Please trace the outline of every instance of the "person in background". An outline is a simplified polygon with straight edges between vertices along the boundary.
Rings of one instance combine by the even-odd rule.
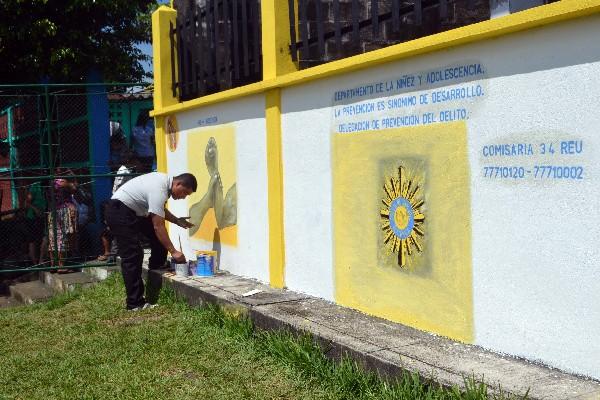
[[[148,264],[149,270],[164,268],[168,252],[172,258],[176,263],[185,263],[186,259],[184,254],[173,245],[165,228],[165,220],[187,229],[194,225],[187,221],[188,217],[177,218],[164,207],[169,197],[182,200],[197,190],[197,180],[192,174],[185,173],[172,178],[163,173],[153,172],[133,178],[118,189],[109,202],[105,211],[106,222],[116,239],[118,247],[118,253],[121,258],[121,268],[126,290],[126,309],[135,311],[155,307],[145,301],[142,274],[143,251],[141,243],[142,234],[150,241],[151,253]]]
[[[117,175],[115,178],[113,183],[112,194],[114,194],[121,186],[134,177],[135,176],[126,174],[133,174],[141,171],[143,167],[141,163],[138,159],[133,152],[130,151],[124,154],[124,161],[117,171]]]
[[[66,273],[70,270],[62,268],[66,259],[75,249],[77,243],[76,239],[78,224],[77,208],[73,200],[73,195],[77,189],[77,185],[73,179],[69,179],[70,171],[66,172],[58,169],[57,176],[53,181],[54,191],[54,205],[55,211],[49,210],[48,215],[48,248],[50,255],[51,264],[53,267],[58,266],[57,273]],[[57,260],[53,257],[56,251]]]
[[[29,186],[25,201],[25,216],[26,238],[28,249],[28,254],[32,264],[37,264],[43,251],[41,247],[45,233],[44,231],[45,225],[43,216],[46,211],[46,201],[43,194],[41,182],[36,182]]]
[[[154,121],[149,116],[149,110],[141,110],[136,122],[136,126],[132,129],[133,145],[134,152],[135,152],[143,167],[143,171],[139,172],[150,172],[154,163],[155,155],[155,140]]]
[[[128,152],[125,156],[125,161],[123,165],[121,165],[117,171],[117,175],[114,180],[112,194],[114,195],[121,186],[134,177],[134,175],[126,175],[129,174],[133,174],[141,169],[140,163],[132,152]],[[114,238],[109,228],[106,223],[104,215],[104,210],[107,204],[103,204],[101,208],[103,213],[102,218],[102,222],[104,223],[105,227],[100,236],[102,242],[103,254],[98,257],[97,260],[102,262],[109,261],[110,257],[118,251]]]
[[[77,235],[74,237],[76,246],[73,253],[82,261],[87,257],[93,254],[92,251],[93,240],[90,231],[90,224],[95,222],[95,211],[93,198],[91,192],[85,188],[86,184],[79,184],[76,190],[73,194],[73,201],[77,210]]]
[[[109,165],[110,169],[114,172],[123,163],[127,153],[130,151],[128,147],[126,139],[120,124],[120,122],[110,121],[110,156]]]

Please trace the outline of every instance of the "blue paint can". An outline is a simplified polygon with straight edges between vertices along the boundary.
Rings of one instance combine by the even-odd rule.
[[[210,272],[210,276],[214,274],[214,256],[210,255],[206,255],[205,257],[206,261],[206,269]]]
[[[214,257],[211,255],[203,253],[197,254],[196,267],[196,276],[210,276],[214,275]]]

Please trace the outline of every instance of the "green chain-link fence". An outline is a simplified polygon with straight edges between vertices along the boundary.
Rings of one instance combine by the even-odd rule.
[[[154,169],[154,127],[148,113],[152,106],[152,94],[144,84],[112,84],[105,84],[0,86],[0,273],[29,271],[58,269],[67,270],[114,263],[114,249],[103,222],[103,205],[111,196],[114,184]]]

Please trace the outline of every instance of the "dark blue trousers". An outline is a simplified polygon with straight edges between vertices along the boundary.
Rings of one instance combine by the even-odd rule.
[[[130,309],[141,306],[146,302],[144,295],[144,283],[142,279],[143,247],[144,238],[149,242],[151,249],[151,254],[148,265],[149,269],[163,269],[167,258],[167,252],[156,236],[150,217],[138,217],[134,211],[118,200],[111,200],[106,205],[105,214],[106,222],[117,242],[118,254],[121,259],[121,268],[126,290],[126,308]]]

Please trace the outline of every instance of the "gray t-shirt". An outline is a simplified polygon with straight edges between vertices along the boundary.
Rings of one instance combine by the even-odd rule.
[[[165,214],[165,205],[170,194],[170,190],[172,179],[163,173],[154,172],[135,177],[124,184],[113,194],[112,199],[119,200],[136,213],[136,215],[142,217],[146,216],[150,213],[160,216],[164,218]]]

